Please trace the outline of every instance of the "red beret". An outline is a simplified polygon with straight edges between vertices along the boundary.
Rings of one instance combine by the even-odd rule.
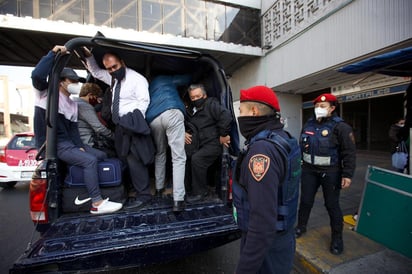
[[[262,103],[267,105],[273,108],[277,111],[281,111],[280,110],[279,102],[275,93],[273,90],[265,86],[255,86],[248,89],[242,90],[240,92],[240,102],[246,101],[250,101]]]
[[[334,95],[327,93],[325,93],[320,95],[312,102],[315,104],[319,102],[336,102],[337,100],[337,99]]]

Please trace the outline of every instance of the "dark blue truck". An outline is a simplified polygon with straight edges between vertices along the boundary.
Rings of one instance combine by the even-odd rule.
[[[146,266],[152,264],[171,261],[192,254],[220,246],[240,238],[240,233],[233,219],[231,205],[231,179],[232,161],[239,151],[239,137],[232,104],[232,95],[223,69],[217,60],[210,56],[196,51],[157,45],[110,39],[99,34],[94,37],[80,37],[69,40],[65,45],[70,54],[57,54],[49,84],[47,112],[47,141],[43,153],[43,159],[34,174],[30,186],[30,213],[36,229],[40,234],[40,238],[17,260],[8,272],[13,273],[94,272]],[[173,74],[196,73],[208,87],[208,96],[216,97],[232,113],[233,119],[230,149],[222,149],[222,156],[210,171],[209,184],[215,191],[213,198],[197,204],[188,205],[184,211],[179,213],[172,212],[172,198],[168,196],[157,199],[137,210],[123,210],[107,215],[92,215],[88,212],[65,212],[62,206],[62,194],[65,166],[57,159],[56,146],[56,120],[58,109],[58,87],[60,73],[64,67],[82,68],[82,49],[85,46],[91,49],[97,60],[107,51],[117,52],[125,61],[127,66],[134,69],[143,75],[156,71]],[[95,80],[89,74],[86,81]]]

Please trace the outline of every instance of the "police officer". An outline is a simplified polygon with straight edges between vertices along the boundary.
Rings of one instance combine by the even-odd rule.
[[[281,184],[286,185],[285,181],[288,162],[280,147],[270,141],[270,136],[276,136],[281,141],[292,140],[298,158],[296,159],[298,172],[300,170],[301,154],[297,140],[293,138],[283,129],[284,125],[280,122],[279,103],[274,91],[266,86],[255,86],[240,92],[240,114],[238,118],[240,131],[246,140],[246,147],[237,160],[235,175],[235,181],[233,185],[234,205],[234,215],[242,232],[240,255],[236,270],[236,274],[247,273],[291,273],[295,249],[294,224],[296,217],[298,194],[298,183],[294,184],[291,192],[294,200],[289,207],[290,216],[286,216],[282,222],[279,212],[280,205],[282,197]],[[300,172],[298,176],[300,181]]]
[[[322,94],[313,101],[315,106],[314,111],[315,117],[310,118],[304,126],[301,133],[301,145],[303,165],[302,172],[301,196],[298,215],[298,223],[295,232],[297,238],[306,232],[306,228],[311,210],[313,206],[315,195],[319,187],[322,186],[323,194],[326,208],[330,217],[331,233],[331,238],[330,253],[337,255],[342,253],[344,248],[342,236],[343,226],[343,218],[341,209],[339,203],[340,190],[350,186],[356,165],[356,150],[354,136],[352,128],[339,117],[335,113],[337,102],[337,98],[331,94]]]

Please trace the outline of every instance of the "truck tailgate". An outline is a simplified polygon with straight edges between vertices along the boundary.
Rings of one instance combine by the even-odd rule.
[[[223,245],[239,238],[240,233],[233,219],[230,208],[226,205],[213,203],[193,206],[188,206],[184,212],[174,213],[169,209],[147,209],[134,212],[123,211],[108,215],[95,216],[88,215],[60,218],[32,247],[16,261],[9,273],[44,273],[50,271],[77,271],[106,270],[136,266],[143,266],[161,262],[165,262]]]

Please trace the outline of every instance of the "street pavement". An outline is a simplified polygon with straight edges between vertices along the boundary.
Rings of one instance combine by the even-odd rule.
[[[412,259],[390,249],[354,231],[354,226],[349,224],[345,223],[343,236],[345,247],[343,254],[339,256],[333,255],[329,252],[330,234],[329,218],[324,204],[322,192],[320,188],[317,194],[314,206],[309,220],[307,233],[297,239],[295,262],[295,271],[298,273],[328,273],[335,274],[358,273],[372,274],[373,273],[412,273]],[[357,168],[350,188],[341,191],[341,207],[344,215],[352,215],[356,213],[360,204],[365,184],[365,177],[368,165],[391,169],[391,156],[389,152],[369,151],[357,151]]]

